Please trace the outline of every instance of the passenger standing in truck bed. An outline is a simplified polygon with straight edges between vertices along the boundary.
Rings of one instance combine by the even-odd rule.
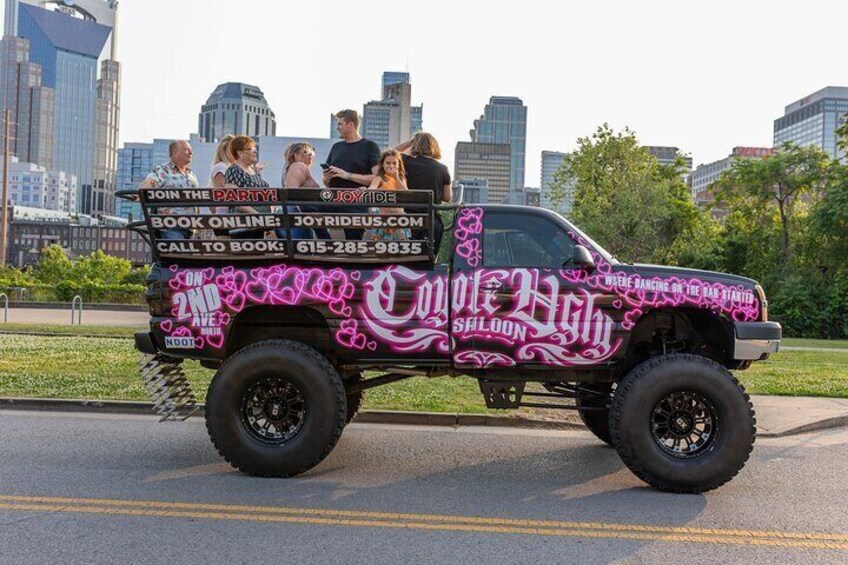
[[[183,140],[178,140],[170,143],[169,148],[169,162],[154,166],[151,172],[139,186],[140,189],[164,188],[197,188],[200,184],[189,166],[192,159],[192,149],[189,143]],[[191,230],[179,228],[158,230],[155,236],[159,239],[173,240],[188,239],[192,236]],[[180,215],[192,213],[193,209],[178,207],[159,207],[155,213],[166,215]]]
[[[256,144],[251,137],[240,135],[234,138],[230,144],[230,151],[236,160],[225,172],[225,186],[232,188],[266,188],[270,186],[262,177],[260,173],[255,169],[255,165],[258,160],[258,153]],[[232,239],[262,239],[265,231],[261,230],[238,229],[229,231]],[[271,211],[269,206],[237,206],[233,211],[252,213],[267,213]]]
[[[310,171],[315,155],[315,148],[307,142],[297,142],[288,146],[285,151],[285,167],[282,182],[282,186],[286,188],[319,188],[319,184],[313,177]],[[310,228],[291,228],[290,232],[292,239],[314,239],[314,233]],[[290,213],[300,213],[302,209],[297,206],[288,206],[286,210]],[[285,228],[276,230],[276,234],[279,239],[286,239]],[[321,239],[330,239],[326,237]]]
[[[441,157],[441,150],[435,137],[428,133],[419,132],[411,139],[393,148],[402,153],[403,164],[405,168],[408,188],[414,190],[433,190],[433,199],[435,205],[452,200],[451,176],[447,167],[438,161]],[[434,216],[434,254],[438,254],[444,230],[444,225],[441,216],[437,212]],[[426,239],[428,235],[426,230],[413,230],[412,239]],[[408,209],[408,213],[420,213],[420,210]]]
[[[383,190],[407,190],[406,177],[400,153],[394,150],[387,150],[381,155],[377,173],[369,188]],[[391,240],[410,240],[410,231],[406,228],[382,227],[370,229],[365,232],[364,238],[368,240],[380,241]],[[394,215],[403,214],[403,208],[378,208],[376,212],[385,215]]]
[[[328,167],[325,171],[323,178],[325,186],[332,188],[353,188],[368,187],[374,179],[380,157],[380,148],[376,143],[361,136],[359,132],[360,119],[357,111],[348,109],[337,112],[337,130],[342,140],[333,145],[327,159]],[[361,240],[365,229],[345,229],[345,238],[349,240]],[[368,209],[357,207],[345,207],[342,211],[349,213],[365,213]],[[321,210],[326,212],[326,207]]]

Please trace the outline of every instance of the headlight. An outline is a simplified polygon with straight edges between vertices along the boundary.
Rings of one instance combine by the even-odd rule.
[[[765,322],[768,321],[768,302],[765,295],[763,288],[758,284],[754,286],[760,302],[761,314],[761,321]]]

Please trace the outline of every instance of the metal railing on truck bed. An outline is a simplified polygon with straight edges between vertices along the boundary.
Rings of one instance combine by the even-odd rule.
[[[394,191],[367,189],[215,188],[154,188],[116,192],[119,197],[140,202],[144,220],[129,223],[128,228],[141,234],[150,246],[155,261],[229,262],[265,259],[369,263],[434,261],[434,211],[440,209],[455,209],[461,201],[445,205],[435,205],[431,190],[412,190]],[[406,230],[413,235],[411,239],[345,239],[292,238],[292,230],[370,230],[375,229]],[[184,239],[168,239],[165,232],[175,230],[185,235]],[[289,207],[297,207],[298,211],[289,211]]]

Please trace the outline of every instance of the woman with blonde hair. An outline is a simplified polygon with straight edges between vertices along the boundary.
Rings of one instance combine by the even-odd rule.
[[[319,188],[319,184],[311,174],[310,169],[315,157],[315,148],[307,142],[298,142],[289,145],[284,152],[285,162],[282,184],[284,188]],[[291,227],[291,239],[314,239],[315,235],[312,229]],[[287,213],[300,213],[301,209],[297,206],[287,206]],[[277,238],[284,239],[286,234],[284,229],[276,229]],[[328,231],[325,239],[330,239]]]
[[[223,188],[225,184],[224,176],[227,169],[235,160],[230,151],[230,145],[235,136],[231,134],[227,134],[219,140],[216,150],[210,174],[209,186],[216,188]]]
[[[227,169],[235,160],[229,149],[231,143],[235,136],[231,134],[227,134],[219,140],[210,172],[210,178],[207,185],[212,188],[223,188],[225,184],[224,176]],[[227,212],[227,207],[217,207],[211,210],[216,213],[222,214]],[[215,235],[220,236],[224,236],[228,235],[228,230],[215,230]]]
[[[447,167],[439,161],[441,157],[441,151],[438,143],[434,136],[425,132],[418,132],[411,139],[394,147],[394,150],[401,152],[409,189],[418,190],[432,190],[434,205],[452,200],[451,176]],[[438,253],[444,229],[443,221],[439,214],[434,213],[434,235],[435,253]],[[413,239],[426,239],[428,230],[413,230],[412,235]]]

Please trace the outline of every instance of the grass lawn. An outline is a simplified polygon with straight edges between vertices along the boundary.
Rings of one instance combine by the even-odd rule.
[[[781,343],[782,346],[791,347],[810,347],[823,348],[848,349],[848,340],[827,340],[813,339],[791,338],[784,338]]]
[[[131,340],[79,337],[51,337],[16,335],[0,335],[0,397],[11,397],[149,400],[137,372],[136,363],[138,355]],[[848,397],[848,352],[783,351],[765,362],[754,363],[751,369],[737,374],[752,394]],[[468,378],[415,378],[366,391],[365,408],[462,413],[481,413],[486,411],[476,380]],[[186,365],[187,374],[199,398],[204,398],[212,372],[199,366],[198,362],[188,361]]]
[[[78,337],[55,337],[20,335],[0,335],[0,397],[150,400],[138,374],[136,363],[138,356],[131,340]],[[486,411],[477,383],[474,379],[434,379],[415,378],[368,391],[365,397],[365,408],[377,409],[478,413]],[[203,368],[195,361],[187,361],[185,365],[187,374],[198,398],[203,400],[213,371]]]

